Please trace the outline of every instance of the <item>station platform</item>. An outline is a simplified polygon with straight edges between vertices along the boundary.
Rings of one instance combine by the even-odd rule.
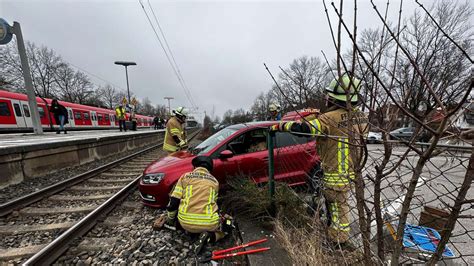
[[[164,130],[140,129],[136,131],[121,132],[117,130],[68,131],[68,134],[56,134],[56,132],[46,132],[42,135],[37,135],[30,133],[0,134],[0,188],[13,184],[19,183],[26,179],[39,177],[48,174],[53,173],[64,168],[78,166],[109,157],[114,155],[125,154],[133,150],[144,147],[161,144],[163,140]]]
[[[121,132],[116,129],[112,130],[98,130],[76,131],[70,131],[66,134],[62,133],[57,135],[56,132],[45,132],[41,135],[37,135],[33,133],[18,133],[0,134],[0,151],[5,148],[9,148],[16,147],[16,148],[33,146],[38,145],[45,145],[56,144],[64,142],[83,140],[99,140],[104,137],[123,136],[130,136],[143,134],[145,132],[163,132],[164,129],[155,130],[149,129],[139,129],[136,131],[131,131]]]

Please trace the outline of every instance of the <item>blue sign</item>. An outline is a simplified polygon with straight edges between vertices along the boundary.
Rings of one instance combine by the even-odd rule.
[[[434,229],[427,227],[408,224],[404,228],[403,247],[408,248],[416,250],[420,252],[433,253],[435,252],[439,242],[441,238],[440,234]],[[442,254],[443,257],[447,258],[451,258],[455,257],[454,252],[446,245]]]
[[[0,18],[0,45],[3,45],[9,43],[11,40],[13,35],[10,29],[10,26],[4,19]]]

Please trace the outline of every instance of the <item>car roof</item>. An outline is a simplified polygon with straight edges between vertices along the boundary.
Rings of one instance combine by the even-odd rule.
[[[262,127],[266,127],[270,126],[274,124],[279,121],[257,121],[255,122],[250,122],[238,124],[228,126],[228,128],[239,130],[246,128],[253,128]]]

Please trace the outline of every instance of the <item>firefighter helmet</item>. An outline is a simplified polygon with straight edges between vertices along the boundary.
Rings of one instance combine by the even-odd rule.
[[[195,167],[203,167],[207,169],[208,171],[212,171],[213,167],[213,163],[212,159],[207,156],[196,156],[192,161],[192,165]]]
[[[353,76],[352,81],[350,76],[348,74],[344,74],[340,80],[336,79],[332,80],[329,85],[325,90],[329,97],[339,101],[347,102],[348,101],[355,103],[358,101],[358,94],[360,86],[361,81]]]
[[[277,103],[273,103],[269,105],[269,111],[272,112],[279,112],[281,108],[281,106]]]
[[[186,119],[187,115],[188,115],[188,111],[183,107],[178,107],[172,111],[174,115],[178,117],[178,118],[183,120]]]

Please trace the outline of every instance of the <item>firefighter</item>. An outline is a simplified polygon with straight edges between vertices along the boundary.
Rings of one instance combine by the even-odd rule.
[[[116,113],[116,116],[118,120],[120,132],[122,131],[122,127],[125,132],[127,131],[125,120],[126,118],[126,111],[122,104],[118,104],[120,105],[115,109]]]
[[[219,184],[216,178],[210,174],[213,168],[213,163],[212,159],[206,156],[197,156],[192,161],[194,170],[181,176],[174,188],[171,194],[169,203],[167,207],[167,218],[164,227],[175,230],[176,226],[176,216],[181,228],[190,233],[200,233],[199,237],[192,247],[195,254],[199,254],[205,244],[209,242],[215,242],[221,239],[230,231],[232,223],[231,217],[226,215],[221,218],[219,215],[219,209],[217,203]]]
[[[273,103],[269,105],[269,110],[270,116],[268,120],[273,121],[280,121],[281,119],[281,107],[280,105],[276,103]]]
[[[348,195],[351,187],[350,182],[354,180],[355,176],[353,165],[354,156],[356,147],[348,143],[350,133],[356,138],[367,134],[367,119],[364,114],[355,108],[359,102],[358,99],[358,93],[361,81],[353,77],[351,81],[350,75],[346,74],[339,80],[333,80],[326,89],[326,104],[329,110],[315,118],[300,122],[294,121],[282,122],[271,127],[273,131],[283,131],[307,133],[318,138],[318,153],[321,158],[321,165],[323,172],[323,182],[324,186],[323,191],[326,201],[328,202],[331,221],[328,230],[328,235],[331,241],[338,247],[349,249],[354,247],[349,241],[349,236],[350,228]],[[349,118],[348,101],[353,110]],[[355,149],[351,152],[350,153],[350,149]]]
[[[163,150],[168,151],[166,152],[171,153],[187,148],[187,142],[185,133],[183,124],[184,125],[187,115],[187,111],[182,107],[177,107],[173,112],[173,116],[167,121],[166,125],[165,136],[163,146]]]

